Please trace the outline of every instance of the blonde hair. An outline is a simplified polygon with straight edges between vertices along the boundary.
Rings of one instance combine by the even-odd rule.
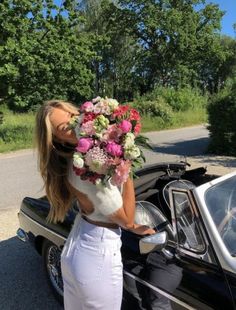
[[[73,148],[64,148],[53,135],[52,128],[49,116],[54,108],[60,108],[73,114],[78,114],[78,108],[68,102],[60,100],[51,100],[45,102],[38,111],[36,117],[36,126],[35,131],[36,141],[36,145],[38,152],[38,163],[40,172],[43,179],[47,197],[50,203],[50,209],[47,220],[55,223],[59,221],[63,221],[67,212],[69,209],[74,198],[69,188],[69,184],[67,180],[68,168],[68,162],[73,153]]]

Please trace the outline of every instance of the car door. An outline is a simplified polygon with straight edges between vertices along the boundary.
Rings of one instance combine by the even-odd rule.
[[[196,206],[193,195],[190,190],[172,188],[170,191],[170,201],[173,227],[175,235],[175,241],[171,240],[162,251],[153,251],[145,255],[140,254],[138,244],[140,237],[132,234],[128,232],[123,235],[123,245],[122,250],[124,269],[124,286],[125,296],[134,303],[133,309],[228,309],[234,309],[234,305],[230,293],[228,285],[223,272],[219,264]]]

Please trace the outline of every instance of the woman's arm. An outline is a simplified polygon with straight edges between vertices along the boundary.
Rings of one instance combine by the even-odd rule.
[[[132,229],[134,226],[135,205],[135,196],[133,180],[131,178],[127,178],[129,179],[123,184],[123,192],[122,196],[123,200],[123,204],[121,208],[119,208],[116,212],[109,216],[110,219],[121,226],[126,229]]]
[[[149,227],[145,225],[136,224],[134,223],[135,211],[135,193],[134,188],[133,179],[129,178],[125,184],[124,182],[123,189],[123,204],[122,208],[115,212],[110,218],[112,221],[118,224],[125,229],[132,231],[134,233],[141,235],[152,234],[156,233],[156,231]]]

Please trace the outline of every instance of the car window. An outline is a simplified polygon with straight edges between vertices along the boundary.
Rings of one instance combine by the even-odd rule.
[[[205,201],[209,212],[219,233],[219,234],[228,250],[232,256],[236,256],[236,176],[232,177],[212,186],[206,191],[205,196]]]
[[[198,220],[192,209],[190,201],[187,192],[176,191],[174,190],[172,195],[175,214],[176,226],[178,241],[179,246],[192,251],[197,252],[203,252],[205,248],[205,245],[202,237],[200,231],[197,221]]]

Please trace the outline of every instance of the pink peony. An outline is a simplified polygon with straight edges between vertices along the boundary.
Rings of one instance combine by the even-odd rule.
[[[119,127],[122,131],[124,133],[130,132],[132,128],[132,126],[131,122],[127,121],[128,120],[123,120],[119,125]]]
[[[116,167],[115,172],[115,174],[113,175],[111,179],[111,183],[114,185],[119,186],[125,182],[126,182],[129,176],[130,171],[131,169],[131,165],[130,161],[126,160],[125,162],[124,160]]]
[[[120,156],[123,154],[122,149],[120,145],[114,142],[108,142],[107,146],[106,147],[107,154],[108,152],[110,155],[119,157]]]
[[[81,105],[80,110],[82,112],[92,112],[94,108],[94,106],[92,102],[91,101],[87,101],[85,102]]]
[[[87,122],[82,124],[81,127],[80,132],[85,134],[86,135],[90,136],[95,134],[95,130],[93,124],[94,126],[94,121],[90,120],[92,121],[87,121]]]
[[[93,139],[91,138],[81,138],[80,140],[79,138],[78,144],[76,148],[77,151],[82,153],[86,153],[93,145]]]

